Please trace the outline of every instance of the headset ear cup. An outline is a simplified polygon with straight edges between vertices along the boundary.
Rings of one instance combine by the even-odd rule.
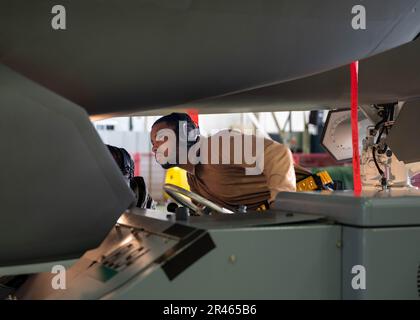
[[[188,138],[188,125],[186,121],[182,121],[178,122],[178,127],[176,130],[177,139],[182,142],[187,142]]]
[[[188,125],[188,145],[187,143],[188,148],[189,148],[195,144],[198,140],[200,136],[199,128],[196,126],[194,122],[189,122]]]

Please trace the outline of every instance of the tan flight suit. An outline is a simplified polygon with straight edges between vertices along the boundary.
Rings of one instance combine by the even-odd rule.
[[[188,180],[191,190],[223,207],[234,210],[238,209],[239,205],[245,205],[249,209],[254,210],[262,206],[273,202],[278,192],[285,191],[296,191],[296,176],[304,175],[308,173],[306,170],[298,166],[294,167],[292,155],[291,151],[285,146],[271,140],[263,139],[263,152],[258,155],[261,165],[263,162],[262,173],[254,175],[245,175],[245,168],[255,167],[255,163],[246,165],[245,160],[238,164],[233,162],[234,156],[234,137],[230,136],[230,163],[226,164],[222,164],[219,156],[219,164],[211,164],[210,158],[214,151],[211,148],[211,141],[215,136],[210,137],[200,139],[208,139],[207,156],[209,164],[204,164],[200,163],[194,166],[194,171],[187,174]],[[221,135],[238,134],[242,136],[242,143],[244,140],[244,135],[240,133],[226,130]],[[256,138],[253,136],[253,156],[258,149],[255,145]],[[219,143],[219,152],[221,155],[222,147],[222,143]],[[203,153],[203,149],[199,151]]]

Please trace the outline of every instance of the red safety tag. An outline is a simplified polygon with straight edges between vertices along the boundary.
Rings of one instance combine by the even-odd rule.
[[[199,114],[197,109],[188,109],[187,112],[190,117],[197,126],[199,126],[199,121],[198,116]]]

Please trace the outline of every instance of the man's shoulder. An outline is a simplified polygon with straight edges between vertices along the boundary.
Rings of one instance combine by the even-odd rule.
[[[279,150],[283,150],[284,151],[289,150],[288,146],[273,140],[264,138],[264,144],[265,148],[271,148]]]

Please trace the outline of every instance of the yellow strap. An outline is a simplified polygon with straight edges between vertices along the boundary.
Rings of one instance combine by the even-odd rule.
[[[327,171],[323,171],[316,174],[321,178],[321,180],[323,185],[329,184],[333,183],[333,181],[331,177],[330,176]]]
[[[312,191],[317,189],[318,187],[313,177],[311,176],[310,176],[298,182],[297,183],[296,187],[297,191]]]
[[[311,191],[316,190],[318,189],[318,185],[316,183],[315,179],[311,176],[310,176],[306,178],[298,182],[297,181],[296,187],[297,191]],[[319,176],[323,185],[334,183],[327,171],[323,171],[315,174]]]

